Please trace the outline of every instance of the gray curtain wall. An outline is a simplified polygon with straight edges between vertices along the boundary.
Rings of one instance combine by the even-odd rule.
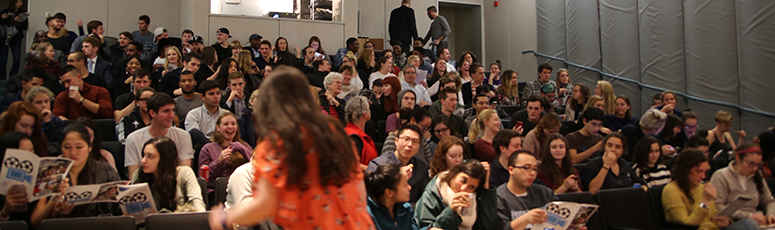
[[[775,114],[775,104],[771,101],[775,96],[775,78],[770,67],[775,63],[775,1],[749,0],[677,0],[673,1],[655,0],[620,1],[616,0],[563,0],[537,0],[538,52],[565,59],[572,63],[600,70],[606,73],[660,88],[685,94],[699,98],[729,104],[725,105],[709,103],[678,96],[678,110],[689,107],[700,116],[700,129],[711,129],[715,126],[714,117],[717,111],[726,110],[732,113],[735,121],[731,132],[736,138],[738,130],[745,129],[748,135],[747,141],[775,123],[775,116],[756,114],[745,109]],[[617,94],[630,96],[634,116],[638,116],[651,106],[653,96],[661,91],[653,90],[620,80],[605,79],[595,72],[570,68],[572,83],[583,83],[594,89],[596,80],[610,80]],[[552,62],[556,69],[568,66],[563,63]],[[539,63],[547,60],[539,57]]]

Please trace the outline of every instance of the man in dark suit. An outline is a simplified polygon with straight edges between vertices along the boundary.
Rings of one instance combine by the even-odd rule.
[[[415,15],[414,11],[411,7],[411,0],[402,0],[401,6],[393,10],[391,13],[389,24],[389,33],[391,41],[391,44],[399,44],[404,52],[409,56],[411,51],[409,48],[412,43],[414,38],[418,37],[416,26]]]
[[[107,85],[101,87],[106,87],[111,84],[113,78],[111,68],[111,63],[98,57],[100,51],[101,43],[99,39],[94,37],[89,36],[84,39],[82,45],[82,50],[84,55],[86,55],[85,65],[88,70],[88,72],[97,75],[102,76],[107,84]]]

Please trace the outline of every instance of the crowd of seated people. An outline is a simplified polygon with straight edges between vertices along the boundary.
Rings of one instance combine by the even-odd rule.
[[[138,17],[139,30],[120,32],[117,44],[107,44],[103,24],[97,20],[87,23],[88,34],[79,37],[63,29],[64,14],[46,19],[49,31],[38,31],[21,73],[9,77],[6,94],[0,103],[0,149],[20,148],[39,156],[61,156],[75,160],[67,179],[57,189],[123,180],[149,184],[158,212],[211,212],[211,224],[215,229],[260,223],[282,226],[287,229],[332,228],[362,229],[375,226],[379,229],[520,229],[546,221],[547,213],[540,207],[558,199],[556,194],[583,192],[594,194],[606,189],[665,187],[662,195],[667,221],[709,229],[737,229],[775,224],[775,201],[764,179],[773,177],[775,137],[771,128],[747,143],[745,130],[732,131],[732,113],[718,110],[715,127],[697,127],[702,115],[677,107],[676,92],[661,92],[649,110],[634,115],[628,95],[616,95],[610,81],[598,81],[594,87],[570,81],[570,72],[545,63],[538,65],[537,73],[521,73],[526,85],[520,91],[518,73],[499,61],[484,66],[470,50],[453,60],[449,48],[426,49],[419,38],[409,52],[407,44],[391,44],[393,50],[375,51],[372,40],[360,47],[358,39],[348,38],[333,56],[324,51],[321,39],[313,35],[305,47],[292,49],[287,39],[280,37],[273,42],[254,33],[243,44],[224,27],[214,32],[217,42],[205,47],[205,35],[185,30],[179,45],[163,26],[149,31],[150,17]],[[1,200],[0,220],[23,220],[36,227],[45,219],[122,215],[117,204],[103,203],[72,206],[52,196],[29,203],[25,195],[11,190]],[[225,212],[213,202],[217,178],[228,177]],[[726,218],[714,215],[741,194],[752,199]],[[209,178],[204,198],[196,177]],[[711,160],[729,165],[711,173]],[[108,151],[110,145],[122,146],[122,153]],[[113,132],[105,133],[104,122],[112,123]],[[209,168],[207,175],[200,175],[203,165]],[[738,132],[738,141],[729,133]]]

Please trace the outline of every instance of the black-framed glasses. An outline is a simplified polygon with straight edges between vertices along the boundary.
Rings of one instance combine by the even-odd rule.
[[[442,133],[447,131],[450,129],[446,128],[442,128],[440,129],[434,130],[434,132],[438,134],[438,133]]]
[[[521,166],[510,166],[512,167],[521,169],[525,171],[531,170],[537,173],[538,173],[539,169],[538,167]]]
[[[406,143],[412,142],[411,143],[415,145],[421,144],[420,143],[420,139],[413,138],[409,137],[401,137],[398,139]]]

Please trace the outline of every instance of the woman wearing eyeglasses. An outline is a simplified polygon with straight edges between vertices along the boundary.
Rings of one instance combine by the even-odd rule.
[[[584,187],[593,195],[598,191],[602,189],[623,188],[632,187],[636,184],[643,185],[642,181],[640,180],[625,160],[621,158],[628,149],[626,139],[624,135],[618,132],[613,132],[605,137],[602,141],[604,143],[603,148],[604,155],[594,158],[587,163],[586,173],[582,178]]]
[[[442,115],[437,115],[433,117],[432,122],[430,127],[431,129],[431,136],[430,141],[428,145],[430,152],[435,152],[436,148],[441,140],[449,136],[460,136],[454,130],[450,129],[451,126],[447,117]]]
[[[717,190],[717,194],[713,200],[717,209],[722,210],[733,202],[737,197],[742,196],[751,199],[746,201],[743,206],[729,216],[733,221],[749,218],[757,222],[759,226],[775,224],[775,200],[772,195],[762,176],[760,169],[763,165],[762,156],[762,152],[760,148],[751,143],[744,143],[737,147],[734,152],[735,160],[730,162],[729,166],[718,170],[713,175],[711,179],[711,183]],[[757,211],[757,207],[764,207],[764,212]]]
[[[421,199],[417,202],[416,218],[420,228],[463,229],[495,229],[497,222],[497,196],[494,189],[490,189],[487,180],[489,176],[489,166],[485,166],[474,159],[458,165],[445,172],[441,173],[430,181],[424,191]]]

